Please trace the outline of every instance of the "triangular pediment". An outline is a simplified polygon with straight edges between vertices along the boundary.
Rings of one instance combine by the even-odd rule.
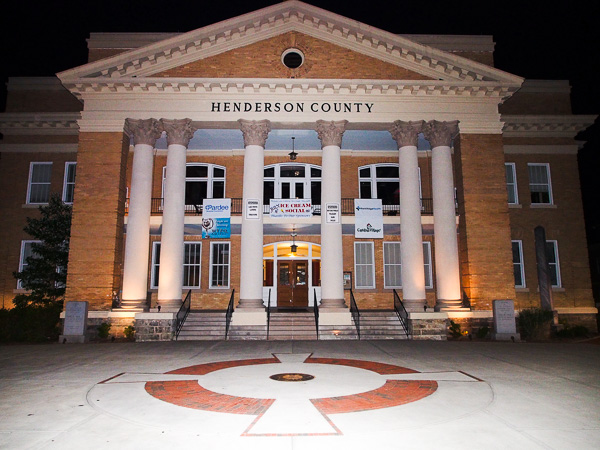
[[[269,73],[258,67],[251,74],[240,69],[222,70],[228,65],[234,67],[236,57],[247,56],[250,50],[259,66],[261,54],[255,50],[274,44],[286,45],[293,38],[320,44],[310,49],[318,56],[326,53],[328,48],[338,51],[346,61],[354,59],[356,64],[341,71],[329,70],[329,76],[324,76],[328,66],[339,61],[306,60],[315,72],[311,75],[300,72],[295,78],[311,78],[413,80],[434,80],[464,83],[491,82],[520,85],[521,78],[473,61],[358,22],[296,0],[291,0],[186,33],[57,74],[64,84],[73,86],[76,81],[111,80],[143,78],[290,78],[290,73]]]

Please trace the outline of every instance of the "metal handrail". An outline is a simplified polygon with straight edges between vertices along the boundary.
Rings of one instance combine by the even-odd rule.
[[[231,295],[227,309],[226,314],[226,324],[225,335],[225,339],[227,339],[232,316],[232,315],[234,311],[234,295],[235,289],[233,289],[231,293]]]
[[[341,198],[341,215],[355,215],[354,204],[354,198]],[[433,202],[431,198],[420,198],[421,206],[421,215],[433,215]],[[163,213],[164,202],[164,198],[152,198],[151,203],[151,213],[155,215],[159,215]],[[236,215],[241,215],[243,211],[243,198],[231,198],[231,214]],[[397,202],[392,204],[382,204],[382,210],[384,215],[400,215],[400,207]],[[202,204],[185,204],[184,209],[186,215],[202,215]],[[315,217],[321,215],[321,204],[312,204],[312,213]],[[269,204],[266,202],[263,206],[263,214],[268,215],[270,211]],[[125,213],[128,213],[129,203],[128,197],[125,202]]]
[[[355,325],[357,332],[358,339],[360,340],[360,312],[356,303],[352,290],[350,288],[350,309]]]
[[[271,305],[271,289],[269,289],[269,292],[267,306],[267,340],[269,339],[270,325]]]
[[[316,333],[317,340],[319,340],[319,310],[317,298],[316,289],[314,289],[314,296],[313,311],[315,319]]]
[[[403,304],[403,303],[395,289],[393,289],[394,301],[394,309],[408,339],[410,339],[410,333],[408,325],[408,313],[406,309]]]
[[[177,340],[180,332],[187,317],[190,311],[191,307],[191,288],[187,294],[176,316],[176,327],[175,340]]]

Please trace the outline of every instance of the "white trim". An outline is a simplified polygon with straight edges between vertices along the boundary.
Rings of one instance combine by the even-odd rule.
[[[389,289],[402,288],[402,271],[401,248],[401,241],[383,241],[383,267],[384,285],[384,289]],[[389,284],[386,275],[386,266],[400,267],[400,284],[396,285]],[[387,255],[386,248],[397,244],[400,248],[400,262],[396,263],[385,263],[386,257],[386,253]]]
[[[214,198],[214,181],[223,181],[223,197],[216,197],[219,198],[226,198],[226,182],[227,168],[224,166],[212,163],[194,162],[186,162],[186,191],[188,181],[191,182],[206,181],[207,187],[206,198],[210,199]],[[203,166],[207,167],[207,177],[187,177],[187,167]],[[162,182],[161,193],[163,200],[165,197],[166,166],[163,166],[162,171]],[[224,173],[223,177],[214,177],[214,169],[222,169]],[[185,206],[192,205],[186,203]]]
[[[532,207],[554,205],[552,187],[550,167],[550,163],[527,163],[528,171],[529,182],[530,200],[530,204]],[[531,178],[530,167],[546,167],[547,182],[549,201],[547,202],[531,202],[531,196],[532,191],[531,189],[532,183]],[[533,183],[538,185],[542,185],[542,183]],[[533,192],[538,192],[537,190]]]
[[[231,241],[210,241],[209,278],[209,289],[229,289],[231,282]],[[215,266],[213,263],[213,254],[215,245],[218,245],[227,244],[228,248],[227,263],[217,264],[218,266],[222,266],[227,267],[227,285],[217,286],[213,286],[213,270]]]
[[[504,123],[503,134],[506,137],[563,137],[574,138],[580,132],[591,126],[598,116],[592,115],[506,115],[502,114],[501,119]]]
[[[424,256],[424,260],[425,282],[426,282],[425,287],[427,289],[433,289],[433,266],[431,246],[431,241],[423,241]],[[429,283],[427,283],[427,279],[429,279]],[[426,262],[429,261],[429,263]]]
[[[184,241],[184,261],[182,262],[183,266],[183,275],[185,281],[186,274],[186,270],[190,270],[187,268],[191,268],[198,267],[198,274],[197,285],[187,285],[183,282],[183,289],[201,289],[202,267],[202,241]],[[185,261],[186,252],[185,248],[193,245],[199,245],[199,250],[200,258],[198,264],[190,264]],[[189,282],[189,276],[188,279]]]
[[[375,266],[374,247],[374,243],[371,241],[362,242],[356,241],[354,243],[354,281],[356,289],[376,289],[376,281],[375,274],[376,276]],[[371,263],[364,263],[358,264],[357,261],[356,250],[358,245],[362,245],[370,247],[371,259]],[[359,286],[357,283],[358,281],[358,272],[357,268],[359,265],[364,267],[367,271],[370,265],[371,272],[370,276],[372,280],[372,284],[370,285]]]
[[[504,145],[504,153],[507,154],[577,154],[579,149],[578,145],[574,144],[572,145]]]
[[[552,244],[554,250],[555,264],[554,262],[556,276],[557,280],[557,284],[553,284],[552,287],[553,289],[558,288],[560,289],[563,288],[562,284],[559,255],[558,244],[557,240],[546,240],[546,243]],[[552,267],[550,262],[548,262],[548,266]]]
[[[274,176],[268,177],[263,175],[263,185],[267,182],[274,182],[274,199],[282,199],[282,189],[283,183],[290,183],[290,189],[289,198],[298,198],[311,199],[313,206],[317,204],[312,198],[311,182],[317,182],[321,183],[321,176],[316,177],[312,177],[311,173],[312,169],[317,169],[322,173],[322,167],[318,165],[309,163],[286,162],[282,163],[278,163],[265,165],[263,170],[274,169]],[[284,167],[289,167],[294,166],[303,167],[305,172],[303,177],[281,177],[281,169]],[[299,198],[296,194],[296,183],[302,183],[303,196]]]
[[[150,289],[158,289],[158,273],[156,269],[160,270],[160,262],[156,262],[157,248],[161,245],[161,241],[153,241],[152,244],[151,262],[150,269]],[[156,272],[156,276],[155,273]]]
[[[65,167],[64,171],[63,182],[62,201],[67,204],[73,204],[74,193],[75,181],[68,183],[67,176],[69,172],[69,167],[75,167],[75,178],[76,176],[76,167],[77,163],[72,161],[70,162],[65,162]],[[73,190],[71,202],[66,200],[67,194],[67,189],[69,185],[73,185]]]
[[[158,289],[158,277],[160,269],[160,261],[157,262],[157,248],[161,245],[161,241],[153,241],[152,244],[150,268],[150,289],[154,290]],[[202,256],[198,265],[199,268],[198,285],[196,286],[183,285],[183,279],[182,282],[182,289],[192,289],[194,290],[201,289],[202,267]],[[200,255],[202,255],[202,241],[184,241],[184,252],[183,256],[185,259],[185,246],[196,244],[200,244]],[[192,265],[186,265],[185,260],[181,261],[185,272],[185,268]]]
[[[507,167],[510,167],[511,169],[513,180],[512,187],[512,191],[514,195],[514,200],[512,203],[510,200],[510,196],[508,192],[509,186],[509,182],[507,179],[506,182],[507,186],[508,204],[512,206],[519,204],[518,185],[516,173],[516,163],[512,162],[505,162],[505,172]]]
[[[52,167],[53,163],[46,161],[34,161],[30,163],[30,167],[28,179],[26,198],[26,204],[31,205],[44,205],[48,203],[50,196],[50,192],[52,177]],[[46,182],[40,183],[42,182],[36,182],[36,184],[40,184],[48,185],[48,199],[43,202],[34,202],[30,201],[32,183],[32,179],[33,169],[34,165],[50,165],[50,179]]]
[[[43,242],[39,240],[22,240],[21,245],[19,263],[19,267],[18,272],[22,272],[26,265],[25,260],[26,258],[24,254],[25,252],[25,248],[27,244],[38,243]],[[22,292],[26,292],[21,284],[21,280],[17,278],[17,285],[16,289]],[[33,249],[30,253],[33,254]]]
[[[525,276],[524,265],[523,251],[522,240],[511,240],[511,249],[513,244],[517,243],[519,254],[519,262],[515,263],[514,258],[514,253],[513,256],[513,273],[515,264],[518,264],[519,264],[520,272],[521,276],[522,284],[517,284],[515,279],[515,289],[526,289],[527,285]]]
[[[76,112],[70,113],[0,113],[0,132],[6,135],[77,135],[79,131],[77,122],[81,117],[81,113]]]

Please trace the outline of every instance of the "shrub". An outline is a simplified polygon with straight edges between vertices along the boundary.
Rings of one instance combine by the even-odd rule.
[[[131,325],[124,328],[124,334],[127,340],[134,340],[135,330],[135,328]]]
[[[111,328],[111,324],[104,322],[98,327],[98,337],[101,339],[107,339],[109,335],[109,332]]]
[[[589,330],[585,326],[577,325],[572,327],[565,323],[564,329],[557,331],[557,337],[562,338],[574,338],[589,337]]]
[[[549,323],[553,318],[553,311],[543,310],[539,308],[522,309],[519,314],[519,326],[522,337],[527,340],[532,340],[539,339],[544,337],[544,331],[549,328]]]
[[[45,305],[30,305],[17,307],[10,309],[0,309],[0,342],[54,342],[58,341],[58,337],[61,333],[60,318],[60,313],[62,310],[62,304],[49,304]]]
[[[488,335],[490,331],[490,328],[487,326],[483,326],[479,328],[476,333],[476,337],[479,339],[485,339]]]
[[[452,338],[459,338],[463,336],[468,335],[468,331],[462,331],[461,329],[461,325],[451,320],[450,323],[449,331]]]

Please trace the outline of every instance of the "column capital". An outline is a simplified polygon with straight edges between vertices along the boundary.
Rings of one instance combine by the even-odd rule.
[[[432,120],[425,123],[422,130],[426,139],[430,142],[432,149],[436,147],[443,146],[451,147],[452,139],[459,133],[458,125],[459,121],[442,121]]]
[[[238,122],[244,138],[244,146],[246,147],[250,145],[256,145],[264,148],[268,135],[271,130],[271,122],[268,120],[253,120],[239,119]]]
[[[318,137],[321,141],[322,148],[329,146],[334,146],[341,147],[343,133],[348,122],[347,120],[333,121],[318,120],[316,123],[316,130],[318,134]]]
[[[407,146],[417,146],[418,138],[418,134],[423,130],[424,121],[405,121],[397,120],[389,130],[394,140],[397,142],[398,148],[401,148]]]
[[[136,119],[126,118],[124,129],[129,136],[133,136],[134,141],[134,145],[139,144],[145,144],[154,147],[157,139],[161,137],[162,131],[161,125],[158,120],[153,118],[147,119]]]
[[[181,145],[187,147],[197,128],[193,126],[190,118],[182,119],[167,119],[161,118],[160,122],[164,130],[167,134],[167,141],[168,145]]]

